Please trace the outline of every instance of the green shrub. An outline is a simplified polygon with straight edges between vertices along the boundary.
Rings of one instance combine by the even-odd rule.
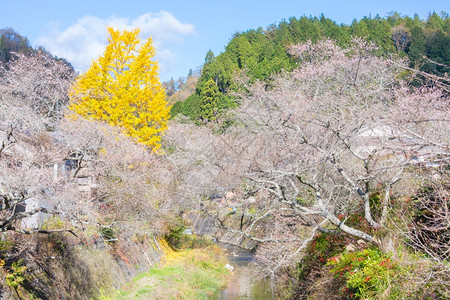
[[[52,231],[50,230],[64,229],[66,225],[62,219],[58,216],[51,216],[50,218],[46,219],[46,220],[42,226],[42,229]]]
[[[13,248],[14,244],[10,240],[6,239],[1,239],[0,242],[0,258],[3,258],[7,256],[7,252]]]
[[[397,282],[397,277],[401,274],[402,270],[396,263],[391,260],[391,256],[381,252],[378,248],[369,248],[360,251],[352,252],[345,252],[338,256],[333,257],[328,261],[327,265],[332,266],[331,272],[337,277],[345,278],[346,286],[342,291],[343,295],[347,295],[353,298],[372,299],[377,297],[382,294],[384,299],[401,299],[405,297],[401,290],[401,285]]]
[[[169,232],[165,237],[166,239],[173,248],[177,249],[181,249],[182,245],[182,241],[186,227],[183,225],[177,225],[171,228],[170,228]]]
[[[345,247],[346,243],[345,237],[341,235],[321,233],[315,237],[308,247],[308,259],[312,260],[312,263],[323,265],[327,262],[327,259],[336,254],[342,252]]]
[[[99,232],[103,239],[108,243],[115,243],[116,241],[116,236],[114,230],[110,227],[108,227],[104,226],[106,227],[101,227]]]
[[[23,261],[21,258],[20,260],[13,262],[10,267],[5,276],[8,286],[12,287],[12,288],[16,289],[21,285],[22,285],[25,280],[25,273],[27,269],[27,266],[22,265]]]
[[[191,249],[204,248],[210,246],[212,243],[211,239],[206,237],[200,236],[193,234],[184,234],[186,227],[180,225],[175,227],[171,229],[169,233],[166,237],[167,240],[172,247],[178,250],[185,249]]]

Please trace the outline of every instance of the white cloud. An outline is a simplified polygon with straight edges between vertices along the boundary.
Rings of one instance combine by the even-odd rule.
[[[69,27],[64,30],[60,30],[56,24],[50,24],[50,29],[48,34],[37,39],[37,44],[43,46],[56,56],[63,57],[69,60],[77,70],[82,71],[86,70],[94,59],[98,58],[102,54],[107,43],[107,27],[110,26],[120,30],[135,28],[139,28],[141,41],[144,41],[151,36],[157,52],[156,58],[159,62],[161,73],[169,71],[171,67],[175,64],[176,56],[169,48],[174,44],[182,43],[184,37],[195,33],[194,26],[190,24],[183,23],[178,20],[169,12],[162,11],[158,13],[147,13],[140,16],[135,19],[121,18],[112,16],[106,19],[102,19],[92,16],[86,16],[77,20],[76,24]]]

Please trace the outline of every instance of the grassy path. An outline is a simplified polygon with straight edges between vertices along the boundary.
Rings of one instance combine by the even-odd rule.
[[[199,249],[191,249],[175,251],[163,243],[163,248],[166,255],[160,267],[151,269],[151,270],[138,276],[124,288],[116,292],[114,296],[110,299],[124,300],[133,299],[206,299],[210,295],[227,284],[229,277],[229,272],[225,267],[227,260],[226,256],[221,249],[214,245]]]

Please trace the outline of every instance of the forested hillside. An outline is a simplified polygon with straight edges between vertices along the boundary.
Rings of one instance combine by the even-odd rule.
[[[196,87],[196,93],[186,101],[185,109],[181,103],[174,106],[173,115],[180,112],[194,119],[201,118],[202,110],[198,108],[202,92],[209,79],[213,79],[217,85],[221,97],[239,88],[239,84],[236,80],[237,76],[244,74],[252,80],[265,80],[282,71],[292,71],[299,61],[289,52],[289,47],[294,44],[303,43],[310,40],[314,43],[321,40],[328,39],[336,40],[337,44],[344,47],[348,45],[352,37],[362,37],[373,42],[379,47],[378,55],[387,56],[395,55],[408,58],[410,67],[419,69],[426,72],[438,75],[442,75],[447,72],[450,61],[450,19],[447,13],[433,13],[425,20],[421,20],[417,15],[413,17],[403,16],[397,13],[392,13],[387,17],[365,17],[360,20],[354,20],[350,25],[338,24],[325,16],[315,17],[292,17],[277,24],[235,33],[223,52],[216,56],[210,50],[206,55],[201,75]],[[218,110],[224,109],[232,103],[223,99],[218,106]],[[428,59],[438,63],[430,63]]]

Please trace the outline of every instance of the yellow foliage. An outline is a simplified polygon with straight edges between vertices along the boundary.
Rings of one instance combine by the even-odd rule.
[[[181,253],[175,250],[171,247],[169,245],[166,239],[162,238],[161,237],[158,241],[160,248],[164,254],[164,256],[162,259],[162,260],[164,263],[168,263],[175,260],[179,259],[181,257]]]
[[[99,151],[99,155],[104,156],[106,156],[107,152],[108,151],[104,148],[100,148]]]
[[[112,28],[108,28],[110,36],[108,39],[109,43],[101,57],[94,61],[88,70],[78,77],[70,92],[70,109],[85,118],[104,121],[108,124],[122,128],[126,134],[134,138],[139,142],[151,147],[156,151],[160,146],[161,134],[166,130],[170,112],[170,107],[167,103],[164,89],[161,84],[158,75],[158,66],[157,61],[152,61],[155,51],[151,38],[140,46],[139,29],[121,32]]]

